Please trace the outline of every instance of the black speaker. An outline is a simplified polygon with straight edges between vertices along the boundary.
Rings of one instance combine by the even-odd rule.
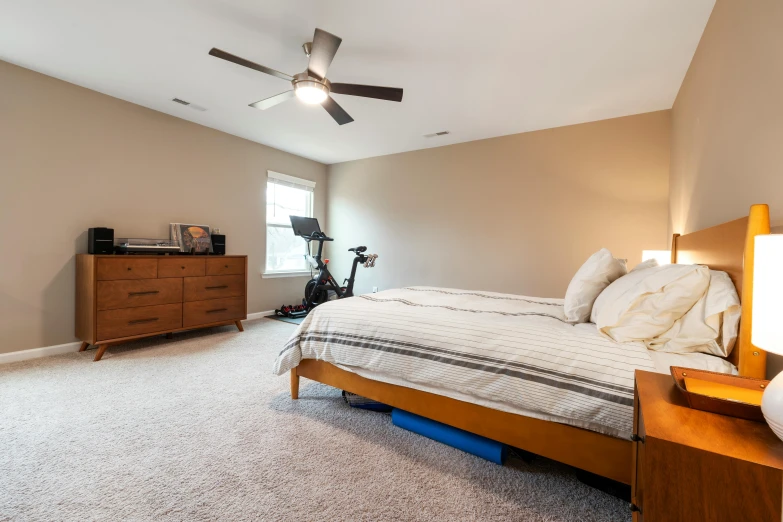
[[[222,234],[211,234],[211,238],[212,244],[213,254],[218,255],[225,255],[226,251],[226,236]]]
[[[114,230],[110,228],[100,227],[88,228],[88,254],[113,254],[114,236]]]

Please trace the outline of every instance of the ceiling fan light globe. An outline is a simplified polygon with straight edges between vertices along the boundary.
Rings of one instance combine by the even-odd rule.
[[[307,104],[319,104],[325,101],[328,95],[328,89],[323,85],[316,82],[298,82],[295,86],[295,93],[298,99]]]

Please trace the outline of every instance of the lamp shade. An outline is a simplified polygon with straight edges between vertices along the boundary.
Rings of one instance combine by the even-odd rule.
[[[754,255],[752,344],[766,351],[778,354],[783,354],[783,235],[779,234],[755,236]]]

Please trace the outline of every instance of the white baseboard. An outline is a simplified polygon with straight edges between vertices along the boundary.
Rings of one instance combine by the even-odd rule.
[[[75,342],[52,346],[23,350],[0,354],[0,364],[9,363],[31,359],[73,352],[77,352],[81,346],[81,342]]]
[[[248,321],[252,320],[256,320],[267,316],[274,315],[276,311],[272,310],[260,312],[255,313],[251,313],[247,314],[247,319]]]
[[[77,352],[81,345],[80,341],[58,345],[36,348],[5,353],[0,353],[0,364],[10,363],[20,361],[73,352]],[[274,315],[274,310],[255,313],[251,313],[246,316],[248,321],[260,319],[266,316]]]

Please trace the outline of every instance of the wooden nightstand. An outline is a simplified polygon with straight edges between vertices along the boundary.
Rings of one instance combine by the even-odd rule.
[[[660,521],[781,521],[783,501],[783,444],[765,424],[691,409],[675,386],[671,376],[637,370],[634,405],[634,445],[632,487],[632,507],[635,521],[655,522]]]

